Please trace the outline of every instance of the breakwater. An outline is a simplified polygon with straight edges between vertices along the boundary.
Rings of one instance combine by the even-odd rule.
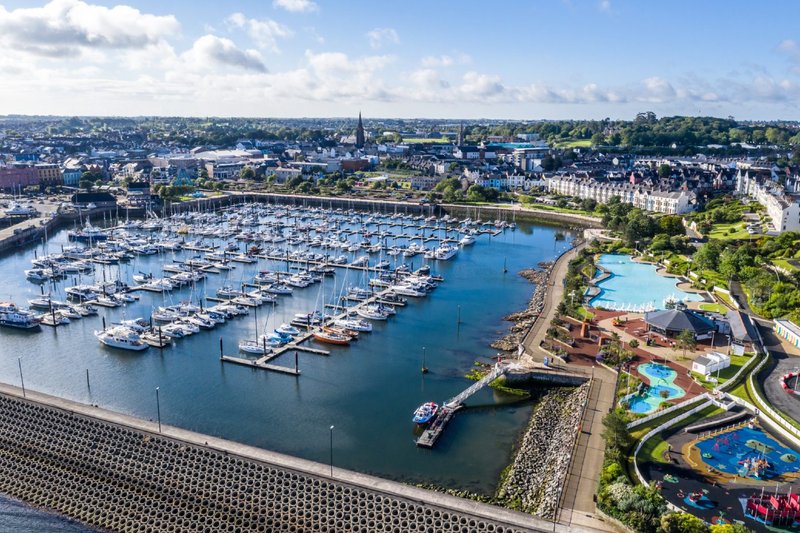
[[[98,528],[119,531],[353,531],[496,532],[553,531],[553,525],[522,514],[286,456],[163,425],[160,433],[155,423],[28,391],[27,399],[20,398],[14,388],[3,385],[0,397],[0,490],[39,507],[51,509]],[[566,527],[557,526],[555,530],[567,531]]]
[[[509,332],[501,338],[491,343],[491,347],[508,352],[512,352],[520,345],[530,329],[539,317],[544,308],[545,297],[547,292],[547,284],[553,264],[552,262],[543,262],[539,265],[542,270],[530,269],[525,269],[518,274],[535,285],[535,289],[526,309],[506,316],[504,320],[514,322]]]
[[[590,382],[573,389],[553,389],[542,398],[536,408],[513,460],[498,489],[497,500],[507,506],[549,519],[554,519],[568,471],[583,409],[588,397]]]

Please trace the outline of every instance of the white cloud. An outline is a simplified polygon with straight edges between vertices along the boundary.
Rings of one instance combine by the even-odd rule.
[[[257,43],[260,48],[269,50],[275,52],[279,51],[277,44],[278,39],[290,37],[295,33],[286,26],[271,19],[249,19],[243,14],[238,12],[232,14],[226,19],[226,23],[230,26],[245,29],[250,37]]]
[[[318,5],[314,2],[310,0],[273,0],[273,7],[284,9],[291,12],[310,12],[318,10]]]
[[[244,50],[237,47],[230,39],[218,37],[213,35],[204,35],[195,41],[191,49],[184,53],[182,57],[186,64],[196,70],[203,70],[215,67],[232,67],[264,73],[267,69],[258,51],[250,49]]]
[[[130,6],[118,5],[111,8],[86,3],[80,0],[53,0],[41,7],[16,9],[9,11],[0,5],[0,43],[9,48],[47,57],[74,57],[93,49],[133,49],[161,43],[167,37],[180,31],[180,25],[173,15],[161,16],[145,14]]]
[[[611,1],[609,0],[600,0],[598,6],[601,11],[607,12],[611,10]]]
[[[470,64],[472,60],[469,55],[461,53],[454,56],[450,55],[430,56],[423,57],[421,62],[423,67],[430,68],[443,67],[447,67],[459,64],[460,65]]]
[[[387,44],[399,44],[399,37],[397,32],[392,28],[375,28],[366,33],[370,46],[374,49],[378,49]]]
[[[642,79],[642,84],[646,92],[641,96],[645,101],[661,102],[673,99],[677,94],[671,83],[665,79],[657,76]]]

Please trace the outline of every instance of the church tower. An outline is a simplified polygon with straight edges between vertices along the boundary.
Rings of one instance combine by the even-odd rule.
[[[457,140],[457,145],[461,146],[462,145],[464,144],[464,133],[463,120],[460,124]]]
[[[360,149],[364,147],[365,143],[365,136],[364,129],[362,121],[361,112],[359,112],[358,122],[355,134],[355,146]]]

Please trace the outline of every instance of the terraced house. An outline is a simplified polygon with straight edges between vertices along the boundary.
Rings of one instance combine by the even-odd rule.
[[[548,192],[561,195],[577,197],[583,199],[590,198],[602,204],[608,203],[613,197],[619,197],[621,202],[630,204],[642,210],[671,214],[681,214],[689,212],[693,209],[696,194],[681,189],[674,191],[662,190],[642,184],[635,185],[621,182],[603,182],[590,178],[583,178],[576,176],[553,176],[545,179]]]

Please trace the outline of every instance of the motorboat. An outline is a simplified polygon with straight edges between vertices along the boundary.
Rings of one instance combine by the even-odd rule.
[[[450,245],[449,243],[444,243],[435,249],[434,253],[435,259],[440,260],[448,260],[455,256],[458,252],[458,247]]]
[[[36,329],[40,328],[40,321],[34,314],[29,311],[20,309],[12,302],[0,302],[0,326],[11,327],[21,329]]]
[[[359,319],[352,317],[354,318],[344,318],[333,321],[335,326],[349,330],[361,332],[371,332],[373,328],[371,323],[364,320]]]
[[[468,246],[473,244],[477,241],[476,240],[474,236],[470,234],[466,234],[459,240],[459,244],[462,246]]]
[[[427,402],[418,407],[415,411],[413,415],[413,422],[420,424],[426,424],[432,420],[437,413],[439,408],[438,404],[431,402]]]
[[[280,333],[289,335],[294,336],[300,335],[300,330],[289,324],[285,323],[274,330]]]
[[[372,320],[384,321],[388,319],[388,314],[383,311],[379,306],[375,305],[369,305],[357,308],[356,312],[360,317]]]
[[[136,331],[124,326],[115,326],[104,330],[95,332],[96,338],[103,344],[110,347],[115,348],[134,351],[139,351],[146,350],[149,346],[144,342]]]

